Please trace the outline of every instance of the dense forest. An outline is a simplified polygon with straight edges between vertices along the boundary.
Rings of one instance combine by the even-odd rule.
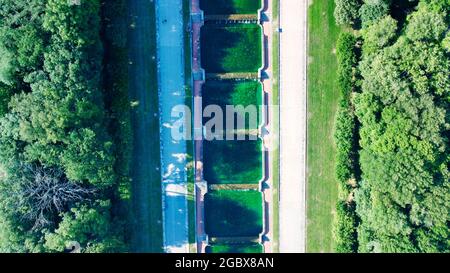
[[[337,178],[341,183],[341,195],[337,207],[337,216],[334,233],[337,244],[336,251],[341,252],[450,252],[449,230],[450,190],[450,37],[450,0],[438,0],[405,1],[398,0],[336,0],[335,21],[349,29],[340,36],[336,49],[339,66],[339,87],[342,94],[341,105],[336,118],[335,140],[337,147]]]
[[[118,100],[125,100],[113,86],[114,69],[121,69],[104,61],[106,53],[111,60],[115,58],[108,49],[113,43],[107,34],[113,22],[103,17],[114,12],[102,13],[102,7],[110,5],[120,10],[122,1],[103,1],[98,0],[82,1],[52,0],[0,0],[0,252],[41,252],[64,251],[70,241],[77,241],[81,246],[83,252],[114,252],[128,250],[122,226],[117,216],[119,200],[127,198],[122,185],[126,182],[126,166],[118,164],[117,159],[125,156],[126,150],[117,146],[128,141],[116,131],[127,130],[127,115],[120,116],[117,112],[118,102],[111,99],[111,95],[116,95]]]

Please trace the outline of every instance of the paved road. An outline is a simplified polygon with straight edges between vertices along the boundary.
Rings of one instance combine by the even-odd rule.
[[[161,146],[161,171],[163,186],[163,229],[164,247],[166,252],[176,252],[185,253],[189,252],[188,235],[188,217],[187,186],[186,168],[187,150],[185,140],[178,140],[174,139],[171,132],[179,117],[172,117],[172,111],[176,105],[184,105],[185,100],[184,51],[184,40],[183,9],[182,0],[156,0],[157,51],[160,118]]]
[[[306,136],[307,70],[307,0],[282,0],[280,4],[280,26],[282,30],[280,37],[280,208],[280,252],[285,253],[295,252],[293,253],[305,252],[306,238],[306,144]]]

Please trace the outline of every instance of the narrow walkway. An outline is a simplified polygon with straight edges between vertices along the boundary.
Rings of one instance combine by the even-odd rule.
[[[184,32],[182,0],[156,0],[157,51],[160,119],[161,157],[161,170],[163,190],[163,235],[165,251],[171,253],[189,253],[188,234],[188,223],[187,178],[186,169],[187,149],[185,140],[176,141],[172,135],[172,127],[180,117],[172,117],[172,111],[176,105],[184,105],[185,101],[184,52]]]
[[[305,252],[306,232],[306,149],[307,79],[307,15],[308,1],[286,0],[280,2],[281,31],[280,37],[280,145],[280,253],[292,252],[296,253]]]
[[[263,135],[264,144],[267,150],[265,153],[266,160],[265,161],[265,166],[267,179],[265,183],[266,187],[263,189],[264,205],[264,216],[265,228],[263,241],[264,251],[266,253],[273,253],[273,216],[271,212],[273,211],[273,194],[272,190],[274,182],[272,172],[273,174],[271,159],[273,150],[271,138],[271,132],[267,129],[266,129]],[[272,0],[263,0],[263,8],[260,13],[260,19],[263,30],[264,69],[261,72],[261,78],[264,92],[267,94],[267,103],[271,101],[273,86],[273,65],[272,56],[273,52],[272,49],[273,45],[272,10],[273,3]],[[267,128],[271,128],[271,124],[273,121],[269,118],[273,115],[266,113],[266,124]],[[267,111],[273,111],[272,107],[266,107]]]
[[[192,72],[194,79],[193,89],[194,97],[194,130],[195,160],[195,186],[196,208],[196,226],[197,252],[204,253],[207,245],[207,236],[205,231],[204,212],[204,197],[208,190],[206,183],[203,179],[203,160],[202,156],[203,152],[202,131],[202,110],[201,95],[202,86],[204,83],[204,72],[201,67],[200,34],[204,21],[203,13],[200,8],[200,0],[191,0],[192,39]]]

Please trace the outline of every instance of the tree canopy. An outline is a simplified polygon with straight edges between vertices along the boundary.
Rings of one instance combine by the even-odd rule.
[[[108,122],[104,105],[102,78],[103,45],[101,41],[100,0],[81,1],[79,5],[70,5],[64,0],[0,0],[0,161],[6,172],[6,176],[0,179],[0,250],[18,252],[63,251],[68,240],[78,240],[87,251],[110,251],[114,248],[123,249],[123,238],[116,236],[119,225],[113,225],[109,200],[117,179],[114,169],[113,142],[107,130]],[[26,166],[33,166],[31,171],[26,171]]]
[[[448,240],[449,231],[450,183],[449,129],[450,61],[448,53],[443,44],[448,28],[446,13],[422,0],[417,11],[409,15],[404,30],[398,35],[395,20],[389,17],[382,18],[363,32],[364,43],[362,60],[359,67],[362,78],[362,92],[355,96],[355,111],[360,123],[360,164],[363,176],[355,195],[357,213],[361,220],[358,229],[359,252],[377,251],[388,252],[448,252],[450,248]]]

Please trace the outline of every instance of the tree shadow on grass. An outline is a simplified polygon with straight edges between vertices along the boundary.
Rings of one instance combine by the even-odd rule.
[[[224,140],[204,141],[204,174],[205,180],[212,184],[234,183],[239,184],[257,184],[262,177],[262,144],[260,140],[238,140],[230,141]]]
[[[263,117],[262,109],[263,103],[262,92],[263,94],[261,83],[254,81],[207,81],[203,87],[203,93],[204,95],[202,101],[204,110],[209,106],[214,105],[218,105],[223,112],[223,125],[226,126],[226,108],[228,105],[236,107],[234,118],[234,129],[242,129],[246,130],[253,129],[258,129]],[[241,109],[235,106],[245,106],[243,107],[254,106],[256,109],[256,116],[246,112],[245,109]],[[238,128],[238,120],[245,120],[245,124],[242,128]],[[203,117],[203,124],[205,124],[212,118],[208,117]],[[251,121],[255,121],[256,118],[256,124],[251,124]]]
[[[223,65],[229,55],[229,50],[237,46],[240,40],[242,40],[244,35],[242,33],[229,31],[228,29],[209,26],[204,26],[201,30],[201,46],[202,66],[206,71],[208,73],[224,73],[230,71]]]
[[[262,231],[262,200],[261,193],[257,192],[233,191],[228,191],[227,196],[217,192],[208,193],[205,197],[205,225],[206,233],[212,237],[249,237],[258,236]],[[261,211],[259,215],[256,211],[249,208],[252,205]]]
[[[256,31],[256,25],[254,29],[251,25],[242,26],[234,25],[230,27],[206,25],[201,30],[201,44],[202,66],[207,73],[250,72],[257,72],[260,66],[261,60],[261,44],[259,40],[253,38],[260,36],[252,32]]]
[[[246,243],[241,243],[239,244],[216,244],[208,246],[206,248],[205,252],[208,253],[263,253],[263,249],[261,245],[260,244],[250,243],[252,244]]]
[[[206,15],[218,15],[239,14],[252,14],[256,13],[261,6],[263,1],[260,0],[200,0],[200,8],[204,11]],[[264,1],[267,5],[267,0]]]

